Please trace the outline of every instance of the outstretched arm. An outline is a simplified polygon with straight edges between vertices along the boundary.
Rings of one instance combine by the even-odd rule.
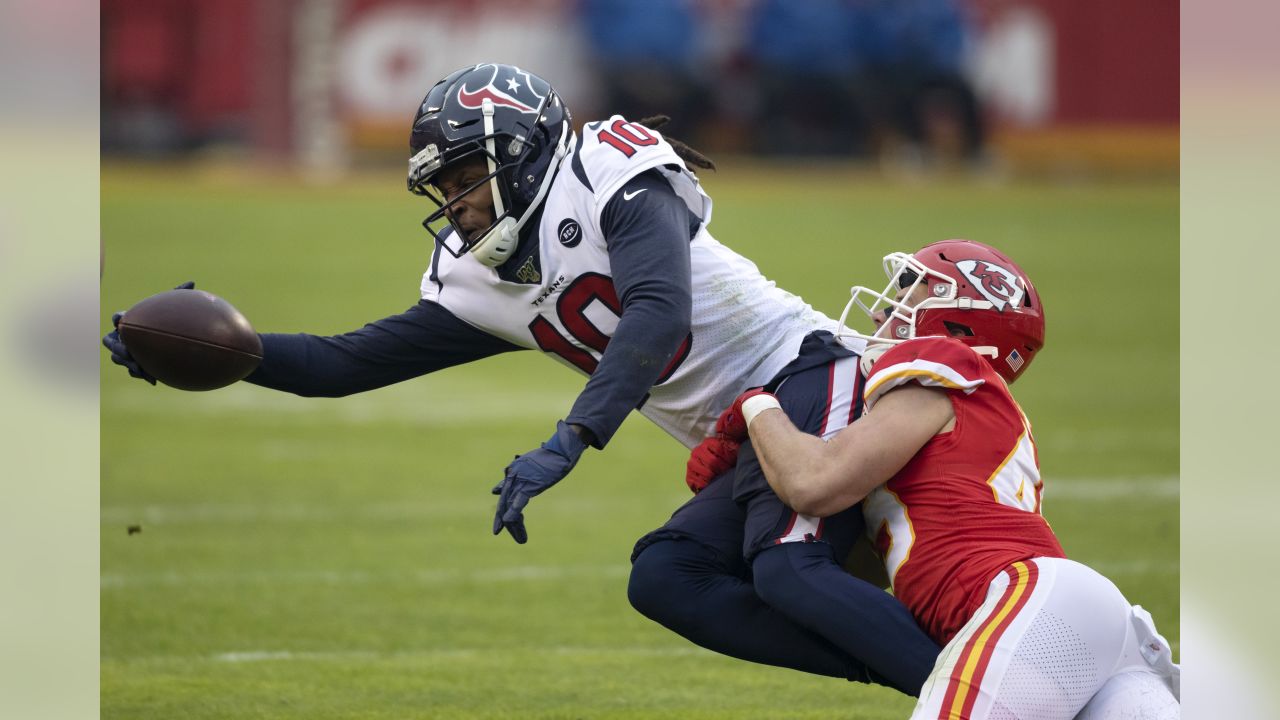
[[[436,303],[424,300],[403,313],[378,320],[347,334],[331,336],[300,334],[262,334],[263,360],[257,370],[246,378],[246,382],[307,397],[340,397],[389,385],[441,369],[522,348],[483,332],[464,322]]]
[[[876,403],[873,410],[826,441],[798,430],[777,406],[769,407],[768,395],[749,399],[744,407],[752,442],[771,487],[788,506],[803,514],[825,517],[852,506],[903,468],[932,437],[950,426],[954,418],[954,409],[945,391],[911,384],[886,392]]]

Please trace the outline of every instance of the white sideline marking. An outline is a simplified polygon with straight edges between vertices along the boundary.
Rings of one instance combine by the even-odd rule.
[[[434,660],[469,659],[496,653],[508,654],[509,650],[501,648],[441,648],[404,651],[347,650],[327,651],[245,650],[194,656],[160,656],[117,658],[105,658],[108,662],[145,663],[206,662],[238,664],[264,662],[333,662],[387,660]],[[543,646],[520,649],[539,653],[572,656],[610,655],[633,657],[657,657],[712,656],[716,654],[699,647],[646,647],[642,646],[610,647],[566,646]]]
[[[155,393],[139,392],[133,387],[121,388],[104,396],[103,406],[112,411],[164,416],[193,415],[215,417],[227,415],[258,416],[273,414],[291,416],[291,422],[362,425],[409,422],[430,425],[515,419],[555,420],[547,409],[562,406],[573,398],[573,386],[523,388],[517,396],[505,397],[501,403],[476,401],[493,392],[492,388],[474,379],[455,376],[447,382],[418,379],[400,385],[394,390],[363,393],[343,398],[304,398],[241,383],[193,398],[190,394],[174,392]]]
[[[101,512],[102,523],[115,524],[139,522],[152,525],[195,523],[233,523],[275,521],[349,521],[354,518],[373,520],[413,520],[474,514],[483,509],[485,513],[491,512],[487,503],[463,502],[433,502],[416,503],[385,503],[348,507],[283,504],[261,505],[230,503],[205,503],[150,505],[140,507],[118,506],[103,507]]]
[[[99,510],[102,524],[182,525],[187,524],[259,524],[277,522],[349,523],[354,520],[391,521],[403,520],[416,521],[437,518],[492,517],[494,500],[483,490],[472,499],[462,500],[380,503],[347,506],[336,504],[312,505],[297,503],[282,504],[220,503],[206,502],[104,506]],[[576,516],[600,510],[599,502],[585,498],[557,496],[556,503],[539,510],[550,515]]]
[[[1130,575],[1158,575],[1165,576],[1178,575],[1180,571],[1180,564],[1175,561],[1126,560],[1120,561],[1088,562],[1087,565],[1103,575],[1110,577]]]
[[[1058,452],[1089,451],[1094,452],[1102,450],[1110,451],[1131,449],[1135,447],[1150,449],[1168,448],[1176,450],[1179,446],[1180,439],[1176,425],[1171,428],[1159,429],[1132,427],[1118,427],[1074,429],[1063,428],[1042,438],[1037,434],[1037,445],[1043,449],[1051,449]]]
[[[247,585],[319,585],[336,586],[409,583],[427,586],[554,581],[578,578],[625,578],[631,573],[629,564],[591,566],[516,566],[471,570],[449,569],[425,570],[404,573],[321,570],[299,571],[280,571],[252,570],[221,572],[179,573],[104,573],[99,580],[102,590],[155,586],[181,587]],[[1180,564],[1176,562],[1133,559],[1117,561],[1089,562],[1089,566],[1106,576],[1145,575],[1171,576],[1180,574]]]
[[[1169,500],[1176,500],[1180,493],[1180,482],[1178,476],[1130,477],[1056,477],[1048,476],[1044,481],[1046,501],[1050,502],[1060,499],[1087,501],[1109,501],[1124,498],[1135,498]]]
[[[263,505],[228,503],[204,503],[133,506],[106,506],[101,509],[101,521],[105,524],[121,524],[139,522],[152,525],[178,525],[187,523],[306,522],[349,521],[353,519],[388,520],[409,520],[447,517],[490,512],[486,503],[433,501],[417,503],[380,503],[349,507],[297,505]],[[1109,501],[1125,498],[1173,500],[1179,497],[1179,478],[1175,476],[1088,478],[1050,477],[1045,479],[1046,497],[1050,503],[1059,500],[1088,501]],[[560,500],[560,506],[577,505],[569,500]]]
[[[618,578],[629,576],[630,566],[625,564],[590,566],[514,566],[471,570],[451,569],[423,570],[405,573],[320,570],[296,571],[247,570],[241,571],[184,573],[102,573],[99,586],[105,590],[131,587],[162,586],[178,587],[259,584],[295,584],[350,585],[410,583],[431,586],[465,583],[493,583],[562,580],[576,578]]]
[[[320,652],[266,651],[242,651],[216,654],[203,659],[227,663],[242,663],[272,661],[332,661],[394,659],[461,659],[477,657],[496,652],[509,652],[500,648],[485,649],[473,648],[452,648],[425,650],[384,652],[360,650]],[[657,648],[637,646],[631,647],[544,646],[530,649],[540,653],[568,656],[595,655],[621,655],[635,657],[666,657],[715,654],[698,647]]]

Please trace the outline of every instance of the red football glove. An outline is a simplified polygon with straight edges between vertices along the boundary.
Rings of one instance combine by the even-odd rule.
[[[686,469],[686,484],[695,495],[704,489],[716,478],[732,469],[736,464],[740,442],[731,441],[719,436],[713,436],[705,439],[692,450]]]
[[[730,407],[721,414],[715,426],[716,435],[725,439],[740,443],[748,437],[748,432],[745,420],[742,413],[742,405],[745,400],[756,395],[767,394],[762,388],[756,388],[746,391],[737,397]]]
[[[736,465],[739,446],[748,435],[746,425],[742,415],[742,404],[747,398],[764,393],[762,389],[756,388],[745,392],[737,398],[733,404],[721,414],[716,423],[714,435],[705,439],[693,449],[686,467],[686,483],[694,494],[698,493],[719,476],[727,472]]]

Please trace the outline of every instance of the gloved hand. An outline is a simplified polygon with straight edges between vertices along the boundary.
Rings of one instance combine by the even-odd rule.
[[[736,464],[740,442],[729,440],[716,434],[705,439],[692,450],[686,468],[686,483],[693,493],[697,494],[707,487],[716,478],[732,469]]]
[[[527,543],[527,533],[524,525],[523,510],[531,498],[536,496],[564,478],[572,469],[588,445],[578,433],[563,421],[558,421],[555,434],[539,448],[518,456],[506,467],[504,479],[492,491],[499,496],[493,527],[493,534],[498,535],[505,527],[516,542],[522,544]]]
[[[113,314],[112,318],[113,330],[102,338],[102,343],[111,353],[111,361],[128,369],[129,376],[147,381],[152,385],[156,384],[155,378],[145,372],[130,354],[118,331],[119,323],[125,313],[121,311]],[[174,288],[175,290],[194,289],[195,285],[194,281],[187,281]]]
[[[762,388],[755,388],[742,393],[719,417],[714,428],[714,434],[704,440],[692,450],[686,466],[686,483],[694,494],[699,493],[714,480],[736,465],[738,449],[748,435],[745,420],[742,415],[742,403],[749,397],[766,393]]]
[[[715,426],[716,434],[726,439],[740,443],[748,437],[747,425],[742,413],[742,403],[751,397],[763,394],[769,394],[761,388],[753,388],[742,393],[735,399],[734,403],[721,414]]]

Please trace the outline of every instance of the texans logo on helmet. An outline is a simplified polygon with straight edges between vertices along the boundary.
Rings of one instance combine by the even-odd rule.
[[[1007,306],[1019,308],[1025,295],[1016,275],[1007,269],[987,261],[971,260],[956,261],[956,266],[981,294],[995,306],[997,310],[1003,312]]]
[[[510,108],[526,114],[537,114],[545,97],[534,92],[527,72],[514,68],[507,69],[494,65],[486,65],[492,69],[493,74],[483,86],[474,89],[467,87],[465,82],[457,94],[457,101],[465,109],[482,109],[484,99],[489,99],[496,106]],[[487,66],[481,65],[477,69]]]

